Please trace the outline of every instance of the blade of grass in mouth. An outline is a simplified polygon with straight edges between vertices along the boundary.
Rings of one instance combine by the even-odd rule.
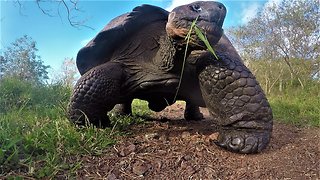
[[[206,46],[208,51],[213,54],[217,61],[218,59],[218,58],[206,36],[204,34],[200,29],[200,28],[197,27],[196,23],[198,19],[199,15],[192,23],[188,32],[188,33],[185,38],[186,42],[187,42],[186,45],[183,62],[180,76],[179,83],[177,87],[177,89],[173,100],[173,104],[175,102],[179,91],[180,90],[182,78],[184,73],[185,63],[186,61],[188,48],[191,36],[193,29],[194,29],[197,36],[200,40],[204,42],[205,46]]]
[[[218,58],[212,47],[209,42],[207,38],[201,30],[202,29],[199,29],[195,24],[194,29],[196,33],[196,34],[200,40],[204,42],[205,46],[206,46],[208,51],[213,54],[216,59],[218,60]]]

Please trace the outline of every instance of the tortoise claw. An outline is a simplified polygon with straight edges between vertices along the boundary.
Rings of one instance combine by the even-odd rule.
[[[223,130],[219,132],[219,134],[218,138],[214,143],[221,147],[234,152],[246,154],[249,154],[261,152],[268,145],[270,138],[270,131],[266,130],[258,131],[257,129],[256,131],[250,130],[231,130],[227,129],[229,130]]]

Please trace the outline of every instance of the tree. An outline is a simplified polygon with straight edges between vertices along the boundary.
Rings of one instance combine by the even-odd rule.
[[[297,58],[307,60],[316,59],[319,57],[320,35],[319,18],[320,20],[319,3],[315,0],[307,0],[303,1],[297,0],[283,0],[280,5],[274,5],[268,6],[247,24],[230,30],[230,32],[234,37],[235,42],[244,49],[243,53],[253,58],[269,57],[273,59],[281,58],[285,56],[289,56],[289,58]],[[250,50],[248,49],[254,49],[255,51]]]
[[[58,76],[59,81],[61,81],[65,86],[72,87],[74,86],[76,81],[78,72],[75,61],[73,58],[65,58],[61,67],[61,71],[59,77]]]
[[[4,74],[3,74],[5,70],[4,63],[5,65],[5,60],[3,56],[1,54],[0,59],[0,66],[1,64],[0,69],[0,80],[1,78]]]
[[[320,30],[319,21],[320,17],[318,0],[284,0],[278,5],[273,5],[267,6],[254,18],[245,25],[231,29],[230,32],[233,40],[239,48],[245,60],[262,60],[272,61],[283,60],[288,69],[289,69],[291,80],[296,79],[298,80],[301,87],[305,87],[300,74],[307,69],[300,69],[304,67],[309,67],[308,78],[311,78],[315,71],[319,71],[318,65],[320,56],[319,48],[320,46]],[[283,65],[280,72],[273,72],[276,74],[285,73]]]
[[[36,54],[38,50],[36,47],[36,42],[26,35],[20,38],[19,38],[8,47],[4,50],[3,55],[1,58],[0,79],[7,76],[13,76],[24,80],[31,81],[37,83],[42,83],[48,79],[48,74],[47,70],[50,66],[44,65],[40,56]]]

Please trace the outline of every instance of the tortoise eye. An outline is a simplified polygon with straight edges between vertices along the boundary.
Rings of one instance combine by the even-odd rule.
[[[202,11],[202,8],[197,4],[189,6],[192,11],[198,12],[198,13]]]

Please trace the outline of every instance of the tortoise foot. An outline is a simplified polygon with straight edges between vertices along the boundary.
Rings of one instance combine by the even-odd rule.
[[[130,116],[132,115],[132,111],[131,108],[132,110],[131,103],[132,103],[130,100],[130,102],[122,104],[117,104],[114,108],[114,112],[116,115],[125,116]]]
[[[190,121],[199,121],[203,119],[204,119],[204,118],[203,114],[199,111],[189,112],[190,111],[185,111],[184,116],[185,120]]]
[[[70,111],[69,113],[70,121],[76,125],[80,127],[87,127],[92,125],[97,128],[104,128],[111,127],[110,121],[108,116],[105,114],[104,114],[100,116],[94,115],[90,115],[90,118],[88,118],[88,116],[82,112],[77,110],[73,111]]]
[[[204,117],[202,113],[200,111],[199,106],[197,106],[189,102],[186,102],[186,108],[185,106],[184,116],[185,120],[190,121],[199,121],[203,119],[204,119]]]
[[[260,152],[264,149],[265,149],[268,144],[270,139],[271,133],[269,130],[258,130],[242,129],[238,130],[234,129],[230,130],[231,129],[224,129],[219,132],[218,140],[214,143],[221,147],[233,152],[241,153],[246,154],[251,154]]]

